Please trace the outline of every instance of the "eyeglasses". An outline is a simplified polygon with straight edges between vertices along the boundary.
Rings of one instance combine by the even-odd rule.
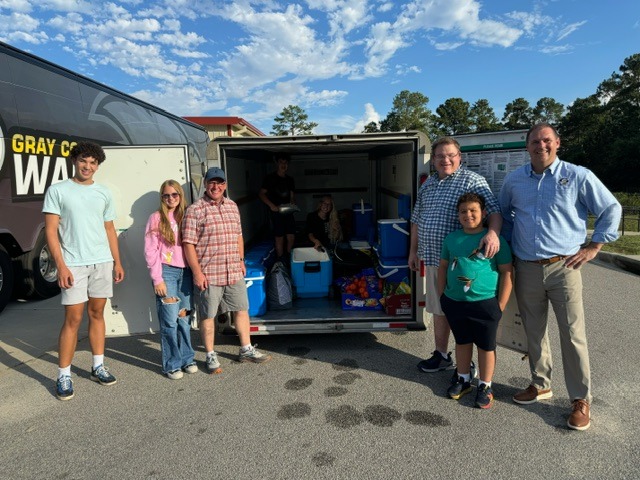
[[[180,197],[180,194],[176,192],[172,192],[174,193],[167,194],[163,194],[161,195],[162,199],[166,200],[170,198],[176,198]]]
[[[451,160],[455,159],[460,153],[461,152],[457,152],[455,153],[443,154],[439,154],[434,156],[435,159],[440,161],[446,159],[444,158]]]

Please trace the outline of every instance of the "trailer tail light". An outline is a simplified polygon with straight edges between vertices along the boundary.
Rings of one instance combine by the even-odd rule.
[[[421,185],[427,180],[428,176],[428,175],[424,173],[420,175],[419,180],[419,185]]]
[[[397,322],[395,323],[389,323],[389,328],[400,328],[405,329],[407,328],[407,324],[405,323],[401,323]]]

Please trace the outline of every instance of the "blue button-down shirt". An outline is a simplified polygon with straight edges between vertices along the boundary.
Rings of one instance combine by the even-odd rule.
[[[568,163],[557,158],[542,174],[536,174],[533,170],[531,164],[524,165],[511,173],[506,177],[499,196],[499,202],[504,220],[502,234],[511,244],[513,252],[518,258],[525,260],[534,260],[550,258],[557,255],[574,255],[586,241],[587,229],[587,216],[589,212],[596,216],[592,242],[607,243],[617,239],[622,207],[612,194],[591,171],[583,167]]]

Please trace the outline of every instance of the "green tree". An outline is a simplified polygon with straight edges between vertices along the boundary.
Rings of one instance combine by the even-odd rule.
[[[495,114],[487,99],[479,99],[471,106],[470,113],[470,118],[473,131],[479,133],[498,131],[503,128]]]
[[[540,98],[533,109],[532,122],[533,123],[545,122],[554,125],[558,125],[563,118],[564,110],[564,105],[549,97]]]
[[[639,192],[640,185],[640,54],[634,54],[624,60],[619,72],[615,72],[598,86],[596,93],[584,99],[577,99],[569,108],[560,125],[560,132],[562,136],[562,154],[567,160],[589,167],[612,191]]]
[[[271,134],[281,136],[308,135],[313,134],[313,129],[319,125],[314,122],[308,122],[308,116],[303,109],[296,105],[290,105],[285,107],[279,115],[274,118]]]
[[[469,133],[471,129],[470,103],[458,97],[447,99],[444,103],[437,107],[434,119],[434,125],[436,129],[446,135],[455,135]]]
[[[504,115],[502,119],[504,126],[507,130],[512,130],[529,128],[532,123],[533,112],[528,101],[520,96],[506,105]]]
[[[428,133],[432,118],[432,114],[426,106],[429,101],[428,97],[418,92],[411,92],[407,90],[403,90],[394,97],[392,109],[389,113],[386,118],[381,121],[380,126],[380,131],[396,131],[419,130]]]
[[[372,121],[365,125],[363,130],[362,133],[375,133],[381,131],[377,122]]]

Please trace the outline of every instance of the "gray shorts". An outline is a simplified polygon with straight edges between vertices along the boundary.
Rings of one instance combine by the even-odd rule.
[[[202,291],[198,288],[194,286],[194,294],[199,320],[214,318],[219,314],[229,312],[248,311],[249,305],[246,284],[244,279],[240,279],[237,283],[226,286],[219,286],[211,285],[206,289]]]
[[[61,305],[74,305],[87,302],[89,298],[111,298],[113,295],[113,262],[102,263],[83,266],[74,266],[68,267],[72,274],[74,279],[73,284],[70,288],[61,290]]]

